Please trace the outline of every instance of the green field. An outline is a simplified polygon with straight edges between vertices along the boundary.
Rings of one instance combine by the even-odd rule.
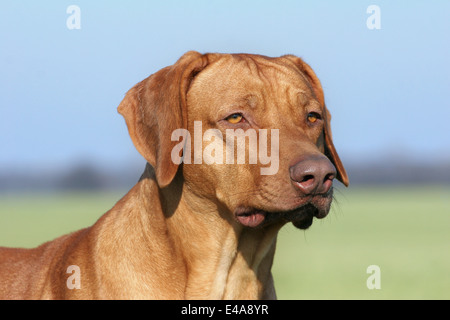
[[[339,187],[335,194],[335,201],[328,217],[317,221],[306,231],[297,230],[291,224],[280,231],[273,270],[278,299],[450,299],[450,189],[441,187],[413,188],[347,188]],[[93,224],[99,216],[113,206],[123,193],[79,193],[75,194],[24,195],[0,196],[0,246],[32,247],[65,233]],[[380,289],[368,289],[366,282],[370,275],[366,271],[369,265],[377,265],[380,269]]]

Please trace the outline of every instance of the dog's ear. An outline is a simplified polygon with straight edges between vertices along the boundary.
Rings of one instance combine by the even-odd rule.
[[[348,176],[336,150],[333,143],[330,122],[331,116],[328,110],[325,105],[324,95],[322,87],[320,82],[318,78],[310,66],[298,57],[291,55],[287,55],[282,57],[287,59],[295,64],[296,66],[306,78],[309,83],[314,94],[316,98],[322,107],[324,111],[323,115],[324,119],[324,128],[323,132],[325,144],[325,148],[324,152],[326,156],[330,159],[336,168],[337,172],[337,179],[341,182],[346,186],[349,186],[349,181]]]
[[[192,51],[185,54],[173,65],[160,70],[137,84],[127,92],[125,97],[118,107],[118,111],[125,119],[130,136],[136,148],[140,153],[154,168],[158,185],[163,188],[172,181],[178,169],[178,164],[173,163],[171,156],[171,151],[178,141],[171,141],[172,131],[181,128],[187,129],[186,108],[186,95],[192,80],[208,63],[208,56]]]
[[[330,124],[331,116],[327,108],[324,106],[325,113],[324,114],[324,120],[325,124],[324,126],[325,148],[325,155],[332,161],[335,166],[337,170],[337,179],[343,183],[347,188],[349,184],[349,179],[345,169],[334,146],[332,139],[331,127]]]

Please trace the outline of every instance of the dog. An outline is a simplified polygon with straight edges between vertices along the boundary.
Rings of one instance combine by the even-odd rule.
[[[325,106],[323,91],[319,80],[309,65],[296,56],[288,55],[275,58],[250,54],[203,54],[191,51],[184,54],[174,65],[164,68],[137,84],[127,92],[117,111],[124,117],[132,141],[147,163],[139,182],[92,226],[58,238],[33,249],[0,248],[0,299],[277,299],[271,272],[278,230],[291,221],[299,229],[307,229],[315,218],[324,218],[331,207],[334,178],[348,186],[348,177],[332,141],[329,112]]]

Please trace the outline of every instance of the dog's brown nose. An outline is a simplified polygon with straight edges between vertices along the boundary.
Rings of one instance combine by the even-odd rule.
[[[290,177],[296,187],[298,187],[302,193],[306,195],[317,194],[322,194],[328,192],[332,185],[332,181],[336,176],[336,170],[334,166],[326,156],[318,155],[310,156],[299,161],[290,167]]]

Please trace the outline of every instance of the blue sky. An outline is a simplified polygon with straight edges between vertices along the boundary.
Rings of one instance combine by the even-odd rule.
[[[139,81],[158,70],[173,63],[186,51],[213,52],[244,52],[275,56],[291,53],[300,56],[313,67],[322,82],[327,105],[333,116],[332,127],[335,144],[344,162],[378,158],[386,154],[396,154],[400,159],[410,158],[421,161],[433,159],[450,159],[450,36],[450,1],[234,1],[29,1],[2,1],[0,5],[0,169],[27,167],[62,167],[84,159],[115,166],[140,157],[129,139],[125,124],[116,109],[126,91]],[[381,30],[369,30],[365,23],[370,16],[365,9],[374,3],[381,9]],[[68,5],[80,6],[81,29],[69,30],[66,25]]]

